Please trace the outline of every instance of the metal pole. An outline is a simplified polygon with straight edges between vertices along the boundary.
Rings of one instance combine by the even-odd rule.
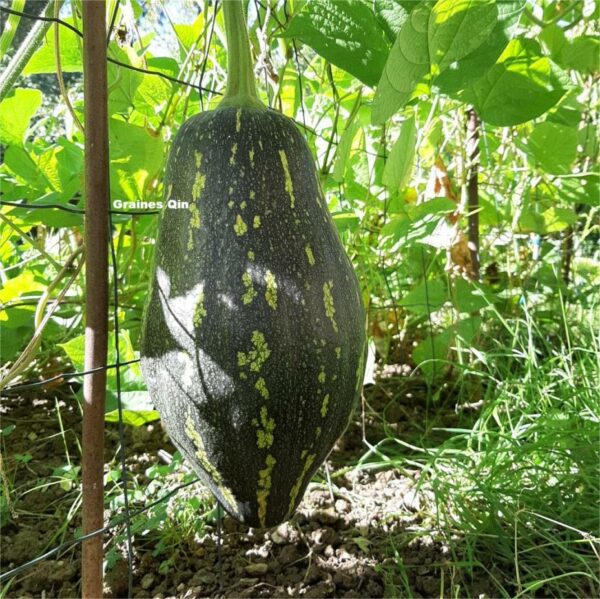
[[[479,143],[480,129],[480,123],[476,112],[473,108],[469,108],[467,112],[467,136],[466,149],[468,165],[468,246],[470,251],[472,266],[472,275],[474,280],[478,281],[480,276],[479,233],[479,206],[478,183],[478,173],[480,154]]]
[[[108,144],[105,0],[83,0],[84,95],[85,117],[85,222],[86,294],[85,371],[101,368],[84,377],[83,436],[83,458],[82,471],[83,493],[83,534],[88,534],[103,527],[103,513],[104,423],[108,329],[108,180]],[[97,599],[103,596],[103,552],[102,535],[84,541],[82,551],[82,598]]]

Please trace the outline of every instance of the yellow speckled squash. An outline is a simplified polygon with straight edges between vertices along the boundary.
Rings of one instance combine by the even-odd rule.
[[[160,221],[150,293],[144,317],[141,365],[148,388],[172,439],[230,514],[251,526],[272,526],[284,520],[295,510],[310,479],[345,428],[361,387],[365,352],[364,314],[357,280],[335,230],[320,189],[312,154],[293,121],[263,106],[256,93],[241,1],[224,2],[229,56],[228,90],[218,109],[193,116],[181,128],[173,144],[166,172],[165,199],[189,202],[189,209],[164,209]]]

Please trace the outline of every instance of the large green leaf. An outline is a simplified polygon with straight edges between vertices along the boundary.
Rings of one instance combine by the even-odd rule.
[[[519,17],[525,5],[525,0],[507,0],[496,4],[497,16],[496,24],[484,41],[474,50],[438,74],[435,80],[435,84],[442,92],[453,96],[460,93],[466,86],[480,78],[493,66],[509,42],[514,36],[514,32],[518,24]]]
[[[413,169],[416,147],[416,128],[415,119],[412,117],[402,123],[399,136],[391,151],[386,163],[383,175],[383,182],[388,188],[392,192],[398,191],[402,189],[407,181]]]
[[[441,280],[425,280],[410,291],[398,304],[403,306],[413,312],[420,314],[426,314],[439,310],[447,300],[448,296],[445,282]]]
[[[428,27],[430,11],[429,4],[420,4],[412,12],[410,16],[404,23],[390,52],[377,87],[372,109],[372,119],[374,123],[382,123],[390,117],[410,99],[418,82],[429,72]]]
[[[147,191],[147,186],[158,172],[163,162],[163,143],[161,137],[152,133],[148,129],[140,127],[112,118],[109,125],[111,169],[111,190],[113,199],[136,201],[144,199]]]
[[[409,11],[403,6],[401,0],[374,0],[373,7],[376,18],[388,38],[392,43],[400,31],[403,24],[408,17]]]
[[[283,36],[296,38],[312,48],[321,56],[333,64],[350,73],[368,85],[375,86],[383,70],[388,52],[388,47],[373,12],[364,3],[347,0],[314,0],[305,4],[302,11],[293,18]]]
[[[518,38],[510,42],[496,63],[485,76],[468,88],[465,95],[465,99],[475,105],[480,117],[490,124],[500,126],[510,126],[525,122],[539,116],[556,104],[565,92],[565,88],[568,84],[564,75],[549,59],[541,54],[539,45],[534,39]]]
[[[55,27],[53,26],[48,31],[45,36],[43,45],[35,52],[23,70],[23,74],[28,75],[47,73],[57,73],[57,68],[55,50]],[[64,72],[82,72],[82,41],[77,34],[65,27],[60,27],[59,45],[60,49],[61,70]],[[67,17],[66,22],[73,24],[73,20]]]
[[[578,138],[576,129],[551,122],[544,122],[535,126],[528,138],[527,143],[528,149],[540,166],[547,172],[553,174],[565,174],[569,172],[569,168],[576,158]]]
[[[428,45],[430,62],[434,71],[441,72],[452,63],[466,56],[475,50],[488,38],[490,33],[497,23],[498,12],[495,0],[439,0],[433,8],[429,19],[428,34]]]
[[[21,146],[23,144],[31,119],[41,105],[42,99],[42,93],[38,90],[33,89],[15,88],[13,92],[0,103],[0,141],[9,145],[14,144]]]

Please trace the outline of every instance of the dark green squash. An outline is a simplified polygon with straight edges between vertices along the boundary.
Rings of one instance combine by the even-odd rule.
[[[307,485],[346,426],[362,385],[365,348],[364,315],[357,279],[337,235],[322,194],[310,149],[291,119],[264,107],[256,96],[243,13],[240,2],[224,2],[230,63],[227,95],[217,109],[194,116],[182,126],[174,142],[168,162],[165,185],[165,200],[189,201],[189,209],[162,209],[150,293],[144,316],[142,351],[142,370],[151,395],[173,441],[232,516],[252,526],[272,526],[284,520],[295,510]]]

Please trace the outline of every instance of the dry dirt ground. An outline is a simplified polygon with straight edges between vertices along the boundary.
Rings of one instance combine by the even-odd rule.
[[[249,529],[225,515],[219,532],[215,519],[208,518],[198,529],[189,502],[199,498],[210,508],[210,500],[200,483],[184,488],[167,501],[167,513],[187,508],[188,521],[160,525],[156,531],[134,526],[133,563],[133,597],[371,597],[400,596],[437,597],[451,594],[453,570],[449,565],[448,547],[432,531],[434,521],[418,486],[419,469],[399,461],[401,467],[390,467],[372,450],[361,468],[351,467],[383,438],[397,435],[400,439],[412,436],[426,419],[423,387],[405,377],[393,376],[366,390],[363,408],[328,458],[329,481],[324,467],[320,481],[312,482],[294,519],[271,530]],[[1,565],[3,573],[80,534],[79,440],[81,431],[80,411],[71,390],[60,389],[44,396],[7,398],[2,401],[2,429],[12,432],[3,436],[3,482]],[[19,574],[4,586],[2,597],[78,597],[80,547],[74,547]],[[158,422],[126,430],[125,454],[133,493],[133,510],[149,502],[144,492],[152,484],[146,473],[149,467],[160,463],[164,452],[175,453]],[[105,547],[112,553],[105,579],[105,592],[108,597],[127,597],[128,572],[124,542],[111,542],[113,532],[105,536]],[[116,425],[108,425],[105,459],[108,470],[119,468],[115,458],[119,439]],[[182,468],[164,478],[163,494],[182,482]],[[116,499],[107,505],[107,521],[121,508]],[[455,425],[456,416],[450,409],[444,420],[447,426]],[[482,581],[480,594],[491,596],[491,591]],[[123,527],[116,529],[123,540]]]

